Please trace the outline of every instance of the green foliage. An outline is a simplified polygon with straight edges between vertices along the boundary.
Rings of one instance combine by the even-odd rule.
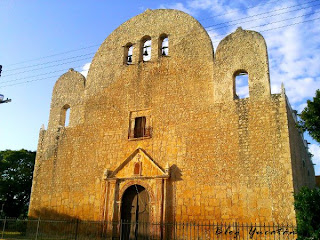
[[[23,217],[27,216],[28,206],[30,198],[34,165],[36,152],[29,151],[22,149],[23,150],[15,151],[8,150],[4,151],[0,151],[0,206],[1,214],[10,217]]]
[[[320,189],[316,188],[314,189],[310,189],[306,187],[303,187],[298,194],[295,195],[295,204],[294,204],[297,214],[297,221],[298,233],[299,239],[320,239]]]
[[[316,96],[313,99],[313,101],[309,100],[307,101],[307,105],[301,113],[300,115],[301,121],[299,122],[300,128],[304,131],[308,131],[311,137],[315,139],[316,141],[320,143],[320,92],[319,88],[316,92]]]

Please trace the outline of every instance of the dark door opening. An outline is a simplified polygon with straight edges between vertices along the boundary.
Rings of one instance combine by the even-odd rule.
[[[149,197],[147,192],[145,188],[139,185],[133,185],[128,188],[124,193],[122,198],[121,209],[121,216],[122,224],[121,239],[126,240],[148,239],[149,231],[148,232],[149,220]]]

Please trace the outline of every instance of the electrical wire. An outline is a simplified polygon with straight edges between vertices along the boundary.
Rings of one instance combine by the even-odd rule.
[[[246,10],[258,7],[258,6],[265,5],[263,6],[273,3],[279,3],[279,0],[274,0],[276,1],[271,1],[261,2],[258,4],[254,6],[243,8]],[[214,16],[202,19],[197,20],[199,21],[203,21],[217,17],[224,16],[228,15],[232,13],[238,12],[238,8],[237,10],[233,10],[226,13],[215,15]],[[307,2],[302,4],[302,5],[305,4],[317,1],[319,0],[315,0],[313,1]],[[296,5],[293,6],[299,6],[300,4]]]
[[[259,32],[265,32],[273,30],[279,29],[284,27],[297,25],[301,23],[311,22],[312,21],[320,19],[320,17],[318,17],[318,18],[306,20],[302,22],[299,22],[287,25],[274,28],[266,29],[267,30],[262,30]]]
[[[63,65],[75,62],[79,62],[79,61],[91,59],[92,58],[82,58],[84,59],[80,59],[72,61],[62,63],[49,66],[40,68],[31,69],[16,73],[12,74],[9,74],[2,77],[6,77],[16,75],[23,73],[30,72],[37,70],[39,70],[49,68]]]
[[[22,69],[39,66],[45,65],[50,63],[59,62],[65,60],[72,59],[84,56],[92,55],[96,52],[92,52],[92,53],[85,54],[72,57],[68,58],[61,59],[35,65],[31,65],[24,67],[8,70],[6,71],[11,71],[15,70]],[[72,61],[70,62],[62,63],[41,68],[31,69],[28,70],[3,76],[1,77],[6,77],[16,75],[18,75],[22,73],[29,72],[36,70],[40,70],[42,69],[49,68],[61,65],[71,63],[76,61]],[[281,20],[274,22],[269,23],[257,26],[251,27],[248,28],[252,28],[264,26],[271,24],[277,23],[305,16],[307,16],[320,12],[318,11],[315,12],[306,14],[294,17]],[[251,20],[247,20],[249,21],[246,21],[234,24],[229,25],[228,27],[244,23],[251,22]],[[207,29],[212,27],[212,26],[216,26],[221,24],[217,24],[211,26],[205,27]],[[217,29],[226,28],[223,26],[219,27],[214,29]],[[278,14],[275,14],[270,16],[269,17],[280,15]],[[80,60],[75,60],[77,61],[81,61],[86,59],[78,59]],[[289,12],[296,11],[298,10],[293,10]],[[261,19],[264,17],[256,19],[256,20]],[[221,34],[221,36],[224,36],[224,34]],[[215,35],[215,37],[218,36],[220,35]],[[259,16],[257,15],[256,15],[254,16]],[[8,81],[7,81],[5,82],[10,82]],[[284,14],[282,13],[281,13],[280,14]]]
[[[95,54],[95,52],[91,52],[91,53],[80,55],[72,57],[61,59],[51,61],[43,63],[41,63],[34,65],[30,65],[22,67],[11,69],[6,70],[6,72],[14,71],[27,68],[39,66],[44,65],[51,63],[58,62],[62,61],[76,58],[86,56]]]
[[[206,28],[204,29],[212,28],[212,27],[221,25],[226,24],[230,25],[231,22],[235,22],[241,20],[242,20],[259,16],[263,15],[274,12],[272,11],[273,12],[268,12],[254,15],[252,16],[241,18],[234,20],[226,22],[216,24],[204,27]],[[315,4],[317,5],[310,6],[303,8],[296,9],[289,11],[288,11],[266,16],[269,18],[270,17],[278,16],[284,14],[290,13],[293,12],[298,11],[312,7],[319,6],[320,4]],[[231,24],[234,25],[240,24],[252,21],[252,19],[242,22],[238,22],[235,24]],[[266,18],[264,17],[261,17],[253,20],[258,20]],[[316,13],[317,12],[312,12],[314,13],[309,13],[309,15]],[[218,28],[214,28],[217,29],[222,28],[224,27],[220,27]],[[281,10],[283,9],[278,9]],[[308,15],[307,13],[306,15]],[[303,14],[302,16],[304,16]],[[288,20],[290,20],[289,18]]]
[[[266,12],[251,16],[249,16],[235,20],[225,22],[212,25],[203,28],[211,28],[214,26],[216,26],[233,22],[250,18],[257,16],[266,14],[292,8],[295,7],[307,4],[319,1],[320,0],[314,0],[300,4],[294,5],[288,7],[277,9],[272,11]],[[12,64],[7,65],[7,66],[11,66],[21,64],[23,63],[35,61],[51,57],[61,55],[72,52],[80,51],[86,49],[102,45],[100,44],[95,44],[90,46],[81,48],[55,54],[49,55],[42,57],[30,60],[28,60]],[[300,10],[316,6],[319,6],[317,5],[313,5],[306,7],[297,9],[290,11],[277,14],[278,15]],[[231,13],[231,12],[227,13],[213,16],[208,18],[197,20],[200,21],[208,19],[211,19],[218,16],[225,16]],[[13,71],[17,69],[20,69],[29,67],[31,66],[26,66],[28,67],[24,67],[6,70],[7,71]],[[262,3],[258,4],[258,5],[246,8],[247,9],[253,8],[263,4]],[[47,64],[45,62],[41,64],[33,65],[35,66]],[[68,58],[64,59],[59,60],[63,60],[70,59],[72,58]],[[58,60],[54,61],[51,61],[53,62],[60,61]],[[265,4],[273,3],[269,2]],[[275,1],[273,2],[278,2],[279,1]],[[271,16],[275,16],[276,15],[271,15]],[[52,62],[47,62],[47,63],[51,63]],[[73,57],[76,58],[77,56]],[[266,16],[269,17],[271,17],[270,16]]]
[[[273,30],[280,29],[286,27],[297,25],[303,23],[309,22],[320,19],[320,17],[313,19],[311,19],[299,22],[286,25],[274,28],[266,29],[267,30],[262,30],[259,32],[265,32]],[[28,83],[32,82],[45,80],[49,78],[55,77],[59,77],[62,75],[56,75],[58,76],[53,76],[45,78],[38,79],[27,81],[20,82],[12,84],[4,85],[0,86],[0,88],[12,86],[18,85],[26,83]],[[263,24],[265,25],[254,26],[257,27],[268,25],[269,24]],[[220,40],[218,41],[213,41],[213,43],[217,42],[221,41]],[[220,35],[215,35],[218,36]]]
[[[281,20],[273,22],[260,25],[252,26],[253,27],[248,27],[248,29],[252,29],[260,27],[262,27],[273,24],[288,21],[286,20],[290,20],[298,18],[304,16],[312,15],[313,13],[309,14],[307,14],[291,18]],[[282,28],[287,26],[291,26],[296,25],[302,23],[308,22],[319,19],[320,17],[318,18],[317,18],[309,20],[304,20],[306,21],[291,24],[279,27],[270,29],[271,30],[259,30],[259,32],[263,32],[268,31],[275,29]],[[213,41],[213,43],[217,42],[221,41],[220,40],[218,41]],[[217,35],[213,35],[216,36],[221,36],[221,34]],[[319,10],[317,13],[320,12]],[[236,25],[235,23],[234,25]]]
[[[59,53],[54,54],[41,57],[34,59],[22,61],[20,62],[7,65],[8,66],[12,66],[28,62],[36,61],[47,58],[56,56],[61,55],[68,53],[79,51],[86,49],[88,49],[94,47],[99,46],[102,44],[100,43],[101,44],[96,44],[89,46],[77,49],[75,49]]]
[[[21,84],[30,83],[32,82],[45,80],[51,78],[57,78],[61,76],[62,75],[53,75],[55,76],[51,76],[44,78],[38,79],[27,81],[17,83],[5,85],[4,86],[0,86],[0,88],[6,87],[19,85]]]
[[[52,74],[50,73],[64,72],[70,69],[71,68],[65,68],[63,69],[57,70],[55,71],[47,72],[40,74],[29,76],[25,77],[12,80],[2,81],[0,84],[11,82],[13,82],[20,81],[20,80],[32,78],[45,75]],[[82,65],[78,66],[72,68],[76,69],[81,68],[84,66]]]
[[[36,70],[58,66],[70,63],[85,60],[90,58],[83,58],[85,59],[74,60],[76,61],[71,61],[42,68],[33,69],[26,71],[20,72],[15,74],[5,75],[8,76],[19,74]],[[287,25],[274,28],[272,28],[264,30],[260,30],[260,32],[264,32],[282,28],[299,24],[312,21],[319,19],[320,18],[316,18],[314,19],[306,20],[301,22],[290,24]],[[265,26],[285,21],[290,20],[304,16],[311,15],[311,13],[303,15],[302,15],[287,19],[285,19],[278,21],[265,24],[252,27],[250,27],[251,29],[254,28]],[[8,81],[0,83],[0,85],[3,83],[11,82],[15,82],[20,80],[25,79],[31,78],[48,74],[63,71],[61,70],[57,70],[59,71],[54,71],[47,73],[40,74],[36,75]],[[1,87],[13,86],[16,85],[31,82],[44,80],[43,79],[47,79],[49,78],[44,78],[42,79],[37,79],[34,80],[21,82],[13,84],[9,84],[0,86]],[[221,36],[225,36],[225,34],[221,34],[217,35],[214,35],[214,37]],[[213,41],[213,43],[218,42],[220,41]],[[44,63],[42,64],[38,64],[41,65],[46,64]],[[77,57],[72,57],[75,58]],[[76,67],[77,68],[80,66]]]

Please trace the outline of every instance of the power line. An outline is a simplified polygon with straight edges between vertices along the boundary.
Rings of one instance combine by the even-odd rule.
[[[55,71],[47,72],[40,74],[29,76],[25,77],[12,80],[2,81],[0,84],[6,83],[9,82],[13,82],[20,81],[20,80],[32,78],[45,75],[52,74],[50,73],[64,72],[70,69],[71,68],[66,68],[58,70]],[[78,66],[72,68],[80,68],[84,66],[82,65]]]
[[[315,11],[317,12],[305,14],[297,16],[291,18],[287,18],[282,20],[277,21],[264,24],[258,26],[250,27],[249,28],[261,27],[264,26],[272,24],[286,21],[296,19],[298,18],[312,15],[316,13],[319,13],[320,11]],[[252,20],[248,20],[243,22],[230,25],[228,26],[233,26],[244,23],[250,22]],[[214,28],[216,29],[220,29],[225,27],[222,26],[218,28]],[[258,20],[263,18],[259,18],[256,20]]]
[[[294,5],[292,6],[291,6],[279,9],[272,11],[262,13],[251,16],[246,17],[235,20],[225,22],[212,25],[203,28],[207,29],[210,28],[211,28],[214,26],[223,25],[221,24],[226,24],[237,21],[254,17],[261,15],[264,15],[269,13],[276,12],[281,10],[288,9],[293,7],[302,6],[300,5]],[[44,65],[51,63],[75,58],[85,56],[96,53],[94,52],[91,53],[82,55],[80,55],[68,58],[61,59],[38,64],[34,65],[31,65],[23,67],[12,69],[6,70],[6,72],[10,71],[14,71],[20,69],[28,68],[37,66]],[[296,9],[289,11],[271,15],[266,17],[270,17],[279,15],[287,13],[304,9],[320,5],[318,4],[319,5],[315,5],[302,8]],[[320,0],[314,0],[301,4],[303,5],[314,2],[318,1]],[[60,55],[64,53],[57,53],[59,54],[49,55],[51,56]],[[250,20],[239,23],[233,25],[249,22]],[[81,48],[78,50],[89,48],[93,46],[88,46],[90,47]],[[37,58],[39,59],[46,58],[50,56],[46,56],[46,57]],[[68,52],[72,52],[77,50],[69,50],[71,51],[66,51]],[[217,29],[224,28],[222,27],[218,27],[220,28],[215,28]],[[225,14],[226,15],[229,13]],[[97,45],[92,45],[95,46]],[[6,75],[9,76],[11,75]]]
[[[318,17],[318,18],[306,20],[302,22],[299,22],[287,25],[274,28],[266,29],[267,30],[262,30],[259,32],[263,32],[279,29],[285,27],[297,25],[301,23],[311,22],[312,21],[320,19],[320,17]]]
[[[281,10],[287,9],[288,8],[284,8],[273,11],[258,14],[251,16],[246,17],[237,19],[235,20],[225,22],[212,25],[204,27],[207,29],[207,28],[211,28],[215,26],[223,25],[224,24],[228,24],[232,22],[236,22],[237,21],[246,19],[267,14]],[[301,10],[317,6],[319,6],[320,4],[315,4],[317,5],[314,5],[302,8],[296,9],[289,11],[279,13],[256,19],[254,20],[257,20],[268,17],[272,17],[284,14]],[[251,21],[253,20],[248,20],[243,22],[237,23],[236,24],[246,23],[247,22]],[[314,13],[311,13],[308,15],[312,14]],[[220,28],[216,28],[214,29],[218,29]]]
[[[72,59],[85,56],[92,55],[96,52],[92,52],[90,53],[76,56],[57,60],[47,62],[34,65],[31,65],[23,67],[12,69],[6,70],[6,72],[9,71],[13,71],[27,68],[45,65],[50,63],[59,62],[65,60]],[[226,22],[212,25],[211,26],[203,27],[206,29],[211,28],[214,26],[216,26],[240,20],[258,16],[266,14],[271,12],[265,12],[267,13],[263,13],[248,17]],[[16,75],[27,72],[37,70],[39,70],[56,66],[58,65],[55,65],[42,68],[33,69],[26,71],[20,72],[13,74],[6,75],[3,77],[13,76],[11,75]],[[269,24],[271,24],[284,21],[291,20],[299,17],[311,15],[315,13],[318,13],[319,11],[316,12],[302,15],[291,18],[284,19],[276,22],[268,23]],[[271,15],[267,16],[270,17],[277,16],[283,14],[291,12],[300,10],[305,9],[305,8],[299,8],[301,9],[297,9],[289,11]],[[248,20],[242,22],[230,25],[228,26],[232,26],[244,23],[250,22],[252,20]],[[217,29],[226,28],[223,26],[219,27],[214,29]],[[265,17],[260,17],[262,18],[255,19],[258,20],[263,18]],[[266,24],[262,25],[259,26],[263,26],[268,25]],[[316,5],[313,6],[317,6],[320,5],[320,4]],[[83,60],[84,59],[80,59],[79,61]],[[69,61],[65,64],[70,63]],[[311,6],[307,7],[306,8],[311,8],[309,7]],[[59,64],[59,65],[63,65],[64,64]],[[278,10],[282,10],[284,9],[280,9]]]
[[[44,78],[32,80],[22,82],[11,84],[0,86],[0,88],[5,87],[13,86],[22,84],[27,83],[38,81],[47,80],[45,79],[53,78],[57,78],[61,76],[62,75],[53,75],[55,76],[51,76]]]
[[[102,45],[100,44],[95,44],[90,46],[71,50],[55,54],[49,55],[42,57],[34,59],[24,61],[12,64],[6,65],[8,66],[12,66],[28,62],[38,61],[39,60],[44,59],[55,56],[62,55],[66,54],[67,53],[79,51],[90,48]],[[206,28],[211,28],[211,27],[236,21],[254,17],[256,16],[274,12],[299,6],[319,1],[320,0],[314,0],[300,4],[294,5],[287,7],[259,14],[242,18],[235,20],[225,22],[205,27]],[[215,17],[221,16],[225,16],[231,13],[232,12],[228,12],[223,14],[217,15],[208,18],[197,20],[200,21],[208,19],[211,19]],[[312,5],[314,6],[310,6],[294,10],[293,11],[296,11],[316,6],[319,6],[317,5]],[[259,4],[255,6],[249,7],[245,8],[248,9],[256,7],[260,5],[262,5],[262,3]],[[14,69],[10,69],[5,71],[12,71],[17,69],[18,68]],[[34,66],[43,65],[46,63],[36,65]],[[286,12],[282,13],[278,14],[280,15],[281,14],[288,13]],[[265,4],[268,4],[273,3],[269,2]],[[22,67],[21,69],[24,68],[28,68],[26,67]],[[274,2],[278,2],[279,1],[274,1]],[[288,11],[291,12],[293,12],[292,11]],[[55,62],[57,61],[52,61]]]
[[[102,44],[100,43],[101,44],[96,44],[89,46],[77,49],[75,49],[59,53],[54,54],[41,57],[34,59],[18,62],[19,63],[10,64],[7,66],[12,66],[24,63],[29,62],[35,61],[47,58],[56,56],[61,55],[72,52],[80,51],[86,49],[88,49],[94,47],[99,46]]]
[[[63,65],[75,62],[79,62],[79,61],[91,59],[92,58],[82,58],[84,59],[80,59],[72,61],[62,63],[49,66],[45,67],[32,69],[16,73],[3,76],[4,77],[6,77],[20,74],[22,73],[31,72],[35,70],[39,70],[49,68]]]
[[[70,63],[85,60],[90,58],[83,58],[85,59],[81,59],[73,61],[66,62],[59,64],[49,66],[41,68],[38,68],[20,72],[13,74],[7,75],[4,77],[16,75],[27,72],[49,68],[66,64]],[[260,27],[289,20],[290,20],[304,16],[310,15],[319,12],[319,11],[316,12],[302,15],[290,18],[285,19],[278,21],[252,27],[248,28],[253,28]],[[3,83],[10,82],[15,82],[24,79],[34,78],[34,77],[46,75],[52,73],[63,71],[64,70],[60,70],[56,71],[53,71],[41,74],[26,77],[13,80],[9,80],[5,82],[1,82]],[[82,56],[86,56],[94,53],[90,53],[88,54],[80,55],[68,58],[52,61],[35,65],[32,66],[36,66],[45,65],[53,62],[58,62],[64,60],[77,58]],[[302,23],[317,20],[317,18],[313,19],[296,23],[283,26],[277,28],[273,28],[261,31],[259,32],[271,31],[269,30],[277,29]],[[291,10],[293,11],[283,12],[286,13],[299,10],[304,9],[305,8],[300,8],[302,9]],[[263,14],[267,13],[263,13],[252,16],[246,17],[249,18]],[[216,35],[213,37],[221,36],[225,36],[225,34],[218,34],[220,35]],[[267,17],[269,17],[277,15],[282,14],[284,13],[278,13],[280,14],[275,14]],[[212,25],[204,28],[209,28],[216,25]],[[23,67],[21,68],[16,68],[19,69],[27,68],[27,67]],[[213,41],[213,43],[218,42],[220,41]],[[216,29],[223,28],[223,26],[218,28]],[[236,20],[232,21],[229,22],[231,22],[238,21]],[[247,21],[243,22],[240,23],[242,23],[249,22]],[[219,24],[215,24],[217,25],[221,25],[221,23]],[[232,24],[235,25],[240,24],[238,23],[236,24]],[[270,11],[269,13],[275,11]],[[314,6],[318,6],[319,4],[318,5],[314,5]],[[33,67],[31,66],[33,65],[29,66],[28,67]]]
[[[291,26],[303,23],[309,22],[320,19],[320,17],[312,19],[311,19],[295,23],[282,26],[274,28],[266,29],[267,30],[262,30],[259,32],[265,32],[273,30],[280,29],[282,28]],[[3,87],[13,86],[21,84],[33,82],[37,81],[41,81],[46,79],[55,77],[59,77],[62,75],[54,75],[56,76],[51,76],[46,78],[42,78],[33,80],[20,82],[12,84],[11,84],[0,86],[0,88]],[[268,25],[269,24],[263,24],[265,25],[254,26],[257,27]],[[216,41],[214,42],[218,42],[220,41]],[[218,36],[220,35],[215,35]],[[254,28],[253,26],[252,28]]]
[[[215,15],[214,16],[202,19],[197,20],[199,21],[202,21],[214,18],[216,17],[225,16],[238,11],[238,9],[236,10],[230,11],[226,13]],[[277,2],[278,4],[279,0],[271,1],[266,0],[268,1],[264,2],[266,3],[262,2],[254,6],[252,6],[244,8],[246,10],[254,8],[262,5],[266,5]],[[316,0],[314,1],[312,1],[304,3],[302,4],[306,4],[308,3],[318,1]],[[299,5],[295,5],[293,6],[297,6]]]
[[[278,29],[282,28],[299,24],[316,20],[320,19],[320,17],[318,18],[312,19],[299,22],[282,26],[274,28],[272,28],[264,30],[260,30],[260,32],[264,32]],[[0,86],[1,87],[11,86],[20,84],[30,82],[43,80],[41,79],[36,79],[36,80],[21,82],[13,84],[6,85]],[[285,21],[287,20],[281,20],[279,21],[278,21],[266,24],[254,26],[255,27],[250,27],[251,29],[272,24]],[[215,37],[220,36],[224,36],[224,34],[218,34],[220,35],[215,35]],[[217,41],[213,41],[213,43],[221,41],[219,40]],[[17,79],[13,81],[17,81],[19,79]],[[44,75],[48,74],[47,72],[46,74],[42,74]],[[64,65],[62,64],[57,64],[60,65]],[[74,62],[76,61],[72,61],[70,62]],[[6,82],[10,82],[12,81],[8,81]],[[294,18],[290,18],[293,19],[295,19]],[[53,74],[55,72],[54,70]],[[59,74],[58,77],[60,76]],[[34,77],[36,76],[31,76]],[[298,17],[294,17],[296,18]],[[56,72],[58,72],[57,70]],[[47,79],[46,77],[45,79]],[[21,80],[20,78],[19,80]]]
[[[320,17],[313,19],[311,19],[295,23],[282,26],[268,29],[264,30],[259,30],[259,32],[264,32],[278,29],[291,26],[296,25],[303,23],[309,22],[320,19]],[[251,29],[272,24],[285,21],[286,20],[282,20],[280,21],[274,22],[266,24],[254,26],[249,28]],[[220,42],[222,40],[216,40],[218,41],[213,41],[212,43]],[[214,36],[225,36],[221,34],[217,35]]]
[[[37,79],[26,81],[16,83],[12,84],[11,84],[0,86],[0,88],[5,87],[18,85],[26,83],[36,82],[37,81],[41,81],[52,78],[57,78],[61,77],[61,73],[60,75],[56,75],[50,76],[43,78]],[[76,66],[75,69],[77,68]]]
[[[80,55],[72,57],[61,59],[56,60],[52,61],[49,61],[44,63],[40,63],[35,65],[30,65],[22,67],[11,69],[6,70],[6,72],[14,71],[27,68],[39,66],[44,65],[55,62],[60,62],[60,61],[72,59],[85,56],[91,55],[95,54],[95,52],[91,52],[91,53]]]

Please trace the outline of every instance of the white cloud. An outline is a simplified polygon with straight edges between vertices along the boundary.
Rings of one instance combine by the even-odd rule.
[[[182,3],[178,2],[179,3],[169,4],[164,4],[160,5],[160,7],[158,8],[165,9],[176,9],[187,13],[191,15],[195,14],[194,13],[192,10],[192,9],[185,7],[186,6]]]
[[[219,43],[218,39],[219,41],[221,37],[219,37],[219,33],[215,31],[213,30],[215,29],[207,29],[207,32],[210,37],[212,41],[213,47],[214,45],[214,50],[216,50]]]
[[[307,103],[303,103],[299,105],[296,107],[297,112],[300,113],[304,110],[303,109],[307,106]]]
[[[227,4],[227,1],[215,0],[192,0],[187,2],[187,5],[190,10],[191,8],[193,12],[196,12],[200,10],[204,10],[208,12],[212,16],[211,21],[216,19],[229,20],[233,20],[241,17],[244,16],[241,12],[238,4],[233,3],[232,6]],[[242,5],[242,3],[239,4]]]
[[[320,146],[319,146],[315,144],[310,144],[309,146],[309,150],[313,155],[312,160],[315,165],[316,163],[315,167],[315,170],[316,174],[320,175]]]
[[[289,98],[290,101],[293,105],[300,104],[302,101],[305,102],[306,98],[310,99],[315,96],[315,91],[320,88],[320,81],[317,81],[317,79],[311,78],[299,78],[297,79],[289,79],[289,80],[285,82],[286,89],[286,93]]]
[[[91,62],[87,63],[82,66],[82,69],[80,73],[84,76],[87,77],[88,71],[90,67],[91,63]]]
[[[196,9],[208,10],[207,9],[211,8],[215,1],[209,0],[198,0],[196,1],[192,1],[188,2],[188,6],[191,8]]]

